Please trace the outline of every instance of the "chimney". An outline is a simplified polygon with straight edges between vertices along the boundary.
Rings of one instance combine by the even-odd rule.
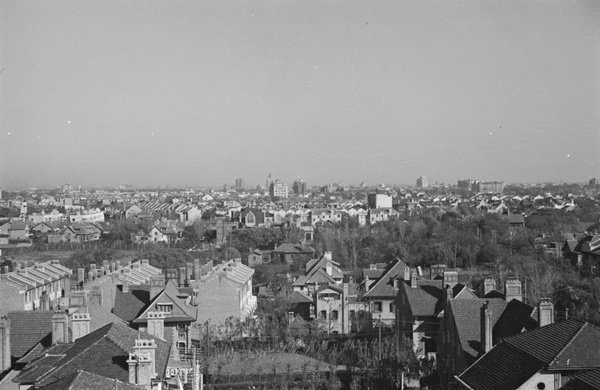
[[[194,259],[194,276],[195,280],[199,280],[201,276],[201,270],[200,263],[200,259]]]
[[[489,301],[485,301],[487,302],[481,307],[481,349],[484,354],[490,351],[492,347],[492,311],[489,307]]]
[[[102,306],[102,291],[100,287],[101,286],[92,286],[92,288],[89,295],[89,300],[90,302],[94,302],[101,306]]]
[[[404,273],[403,280],[408,282],[409,281],[411,280],[411,272],[409,267],[405,267],[404,269]]]
[[[78,339],[85,336],[90,333],[90,313],[80,313],[76,312],[72,314],[71,320],[72,340],[74,343]]]
[[[151,389],[151,373],[153,361],[151,359],[150,355],[141,353],[139,350],[135,353],[130,353],[127,361],[129,374],[129,383],[137,385],[145,388],[149,390]],[[137,339],[136,342],[137,345]]]
[[[136,339],[135,342],[134,350],[143,356],[147,356],[149,361],[149,372],[148,383],[150,383],[150,379],[157,376],[155,364],[156,358],[156,348],[157,348],[155,340],[151,339]]]
[[[164,340],[164,327],[165,313],[161,312],[147,312],[147,319],[148,327],[147,332],[151,335],[163,340]]]
[[[120,260],[115,260],[115,262],[116,270],[120,270],[121,269]]]
[[[78,268],[77,273],[77,277],[78,285],[83,285],[85,281],[85,269],[83,268]]]
[[[189,285],[191,282],[194,276],[194,263],[190,262],[189,262],[187,263],[186,264],[186,274],[187,284]]]
[[[165,282],[163,274],[151,277],[150,282],[150,296],[149,298],[151,302],[160,292],[164,290],[165,286]]]
[[[186,267],[180,267],[179,270],[179,286],[181,287],[185,286],[185,279]]]
[[[506,302],[510,302],[512,299],[516,299],[522,302],[522,286],[520,281],[515,277],[508,277],[505,282],[505,298]]]
[[[411,288],[418,288],[417,277],[416,273],[411,272],[410,274],[410,278]]]
[[[116,271],[116,264],[114,261],[110,263],[110,272],[113,273]]]
[[[49,297],[46,291],[43,291],[39,299],[39,305],[40,305],[39,309],[45,311],[50,309],[50,302]]]
[[[554,323],[554,307],[552,302],[547,298],[543,298],[539,303],[537,308],[538,312],[538,326],[541,327]]]
[[[141,265],[148,266],[149,264],[149,259],[141,259]]]
[[[125,282],[123,282],[122,286],[122,290],[120,290],[124,293],[129,293],[129,284],[126,280]]]
[[[64,312],[56,312],[52,318],[52,344],[54,345],[60,343],[68,343],[68,315]]]
[[[483,297],[487,296],[491,291],[496,290],[496,281],[494,277],[492,276],[486,276],[483,282]]]
[[[103,265],[104,273],[102,274],[106,274],[108,273],[110,269],[110,265],[109,260],[103,260]]]
[[[71,293],[69,297],[69,306],[72,307],[82,307],[87,305],[88,303],[88,292],[85,290],[73,290],[75,291],[71,291]]]
[[[0,320],[0,372],[5,372],[12,366],[11,357],[10,332],[10,320],[5,317],[1,317]]]
[[[97,265],[93,263],[91,264],[90,265],[90,275],[92,276],[90,279],[90,281],[96,279],[98,274],[97,269]]]
[[[444,286],[449,285],[453,288],[457,283],[458,285],[458,272],[456,271],[444,271],[443,274],[443,284]]]
[[[327,261],[326,266],[326,271],[329,276],[332,276],[333,272],[333,266],[331,262],[332,261]]]

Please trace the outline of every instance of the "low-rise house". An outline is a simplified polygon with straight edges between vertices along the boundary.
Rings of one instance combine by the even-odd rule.
[[[342,213],[338,210],[334,208],[326,208],[324,209],[316,209],[311,211],[308,217],[308,223],[312,226],[319,224],[323,224],[329,222],[334,223],[341,222],[342,218]]]
[[[8,227],[8,232],[9,240],[14,241],[25,241],[29,240],[31,236],[30,229],[33,224],[30,222],[19,221],[17,222],[12,222]]]
[[[294,291],[300,292],[312,297],[319,288],[325,285],[341,285],[343,281],[343,273],[338,263],[332,260],[332,252],[325,252],[321,258],[309,260],[306,265],[305,275],[298,277],[293,284]]]
[[[283,263],[291,264],[295,262],[301,258],[311,258],[315,251],[313,248],[307,245],[303,241],[298,243],[286,243],[282,244],[273,251],[272,256],[272,260],[279,259]]]
[[[536,308],[526,304],[509,294],[508,299],[496,298],[469,300],[450,299],[446,304],[437,339],[437,359],[440,378],[440,385],[442,389],[453,389],[456,384],[455,377],[463,372],[479,358],[485,354],[497,343],[504,338],[539,327],[547,325],[554,322],[554,311],[552,303],[545,301],[541,302]]]
[[[395,303],[398,292],[400,282],[403,280],[405,271],[409,267],[399,259],[395,259],[381,271],[376,271],[381,275],[376,279],[365,278],[363,282],[365,285],[365,292],[361,299],[367,303],[373,320],[377,320],[388,326],[394,326],[396,322],[396,312]]]
[[[370,226],[376,223],[390,220],[391,218],[395,217],[399,214],[395,209],[391,208],[378,208],[374,209],[370,209],[368,212],[367,220]]]
[[[195,294],[195,303],[198,307],[197,323],[203,324],[208,321],[213,324],[223,323],[227,318],[232,317],[243,321],[255,311],[257,303],[256,296],[252,295],[252,277],[254,270],[237,261],[231,260],[216,265],[198,280],[193,281],[191,285]]]
[[[71,285],[70,278],[73,272],[65,267],[61,266],[57,260],[54,260],[43,263],[39,263],[31,267],[19,268],[21,263],[17,263],[17,268],[14,272],[5,273],[0,275],[0,295],[2,298],[2,305],[0,305],[0,316],[5,314],[10,311],[21,310],[49,310],[59,306],[61,298],[68,297]]]
[[[559,323],[551,324],[506,338],[500,341],[462,374],[456,378],[457,385],[465,389],[500,390],[535,389],[555,390],[562,389],[586,389],[595,388],[586,382],[597,376],[597,372],[600,367],[600,357],[597,352],[600,347],[600,328],[588,323],[573,318]]]

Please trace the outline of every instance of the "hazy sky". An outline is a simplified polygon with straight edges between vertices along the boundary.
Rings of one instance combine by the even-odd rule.
[[[330,182],[359,183],[412,183],[423,174],[432,182],[452,182],[464,178],[510,182],[583,181],[600,176],[600,1],[580,1],[333,1],[279,0],[275,1],[179,0],[107,1],[0,0],[0,188],[21,183],[32,186],[59,185],[68,182],[74,185],[222,185],[241,177],[250,185],[263,184],[269,172],[289,183],[301,176],[311,185]]]

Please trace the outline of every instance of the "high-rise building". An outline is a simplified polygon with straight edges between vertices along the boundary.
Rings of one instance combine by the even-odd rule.
[[[368,196],[368,206],[370,209],[383,208],[392,208],[393,202],[392,196],[382,193],[369,193]]]
[[[292,189],[294,194],[297,195],[305,195],[307,192],[307,183],[302,178],[295,180],[293,183]]]
[[[237,178],[235,181],[235,187],[236,189],[240,189],[245,188],[245,184],[243,179],[241,178]]]
[[[273,177],[271,173],[270,172],[266,179],[266,188],[269,189],[270,189],[271,185],[274,181]]]
[[[429,183],[427,178],[424,176],[422,176],[417,179],[416,184],[417,188],[427,188],[429,187]]]
[[[270,183],[269,189],[270,195],[271,197],[286,198],[288,197],[288,189],[286,185],[280,180],[276,180]]]

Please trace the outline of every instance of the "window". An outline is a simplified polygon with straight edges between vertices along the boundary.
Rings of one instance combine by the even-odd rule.
[[[331,313],[331,319],[333,320],[337,320],[338,318],[338,312],[337,310],[333,310]]]
[[[389,311],[390,313],[394,313],[394,304],[393,302],[389,304]]]
[[[320,315],[321,319],[325,319],[327,318],[327,314],[326,310],[322,310],[320,313]]]
[[[173,309],[173,305],[171,304],[164,304],[158,303],[157,306],[158,311],[166,313],[170,313],[172,310]]]
[[[381,312],[382,310],[382,302],[377,301],[379,302],[373,302],[372,307],[372,311],[375,312]]]
[[[350,310],[349,315],[350,315],[350,319],[355,319],[356,315],[356,314],[355,310]]]

